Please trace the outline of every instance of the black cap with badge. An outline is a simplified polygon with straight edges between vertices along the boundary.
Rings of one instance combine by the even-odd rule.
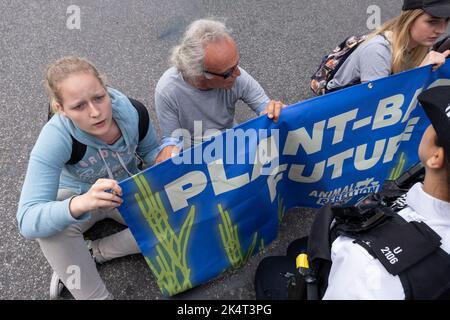
[[[447,158],[450,158],[450,86],[439,86],[427,90],[421,93],[418,97],[418,99],[425,111],[431,123],[437,134],[439,142],[443,147]]]
[[[407,10],[422,9],[429,14],[434,17],[442,18],[446,18],[450,17],[450,0],[404,0],[402,10],[407,11]]]

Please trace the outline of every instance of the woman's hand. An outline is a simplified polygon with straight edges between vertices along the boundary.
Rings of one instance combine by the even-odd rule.
[[[420,67],[431,64],[434,66],[432,67],[433,71],[435,71],[441,66],[446,63],[445,62],[447,57],[450,53],[450,50],[447,50],[442,53],[441,53],[434,51],[430,51],[426,56],[420,65]]]
[[[123,201],[121,197],[122,195],[122,191],[116,180],[108,179],[98,179],[92,186],[89,191],[79,196],[73,197],[70,203],[69,208],[70,212],[74,218],[77,218],[89,211],[101,208],[115,208],[120,206]]]

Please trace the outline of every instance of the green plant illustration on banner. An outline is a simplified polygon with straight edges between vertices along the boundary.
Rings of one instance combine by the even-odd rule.
[[[260,241],[259,251],[261,251],[265,249],[265,243],[263,238],[261,238]]]
[[[279,194],[278,199],[278,219],[279,225],[281,222],[283,217],[286,210],[286,209],[283,203],[284,201],[283,199]]]
[[[232,268],[236,269],[241,267],[246,264],[249,259],[253,253],[256,246],[258,234],[257,232],[254,232],[252,242],[244,256],[243,249],[240,243],[237,226],[232,224],[229,213],[223,210],[222,206],[219,203],[218,207],[219,211],[223,224],[219,224],[219,228],[222,241],[224,247],[229,261],[232,267]]]
[[[157,255],[154,259],[156,261],[156,265],[145,255],[145,259],[155,276],[159,287],[163,294],[171,296],[175,294],[186,290],[192,288],[190,277],[191,271],[186,262],[188,240],[194,222],[195,212],[195,206],[191,207],[178,235],[174,231],[169,222],[167,212],[161,200],[159,193],[153,194],[148,182],[143,175],[138,175],[133,177],[138,188],[139,192],[135,194],[135,198],[143,215],[156,237],[159,243],[156,247]]]
[[[403,173],[406,162],[406,156],[404,152],[403,152],[400,154],[399,161],[395,167],[393,168],[389,177],[388,180],[394,180],[398,178]]]

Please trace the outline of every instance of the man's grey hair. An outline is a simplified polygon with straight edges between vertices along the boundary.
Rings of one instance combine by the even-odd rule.
[[[207,43],[216,41],[231,35],[231,31],[225,25],[224,23],[210,19],[201,19],[193,22],[188,26],[179,45],[173,48],[170,61],[185,77],[192,78],[203,74],[204,52],[204,45]]]

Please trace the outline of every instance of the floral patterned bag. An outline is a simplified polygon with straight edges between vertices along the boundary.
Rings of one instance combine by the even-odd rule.
[[[351,36],[346,39],[334,49],[332,53],[325,55],[318,69],[311,78],[310,86],[313,92],[318,95],[322,95],[328,92],[327,86],[328,82],[332,79],[336,73],[345,61],[356,48],[363,42],[368,38],[368,35],[364,35],[360,36]]]

